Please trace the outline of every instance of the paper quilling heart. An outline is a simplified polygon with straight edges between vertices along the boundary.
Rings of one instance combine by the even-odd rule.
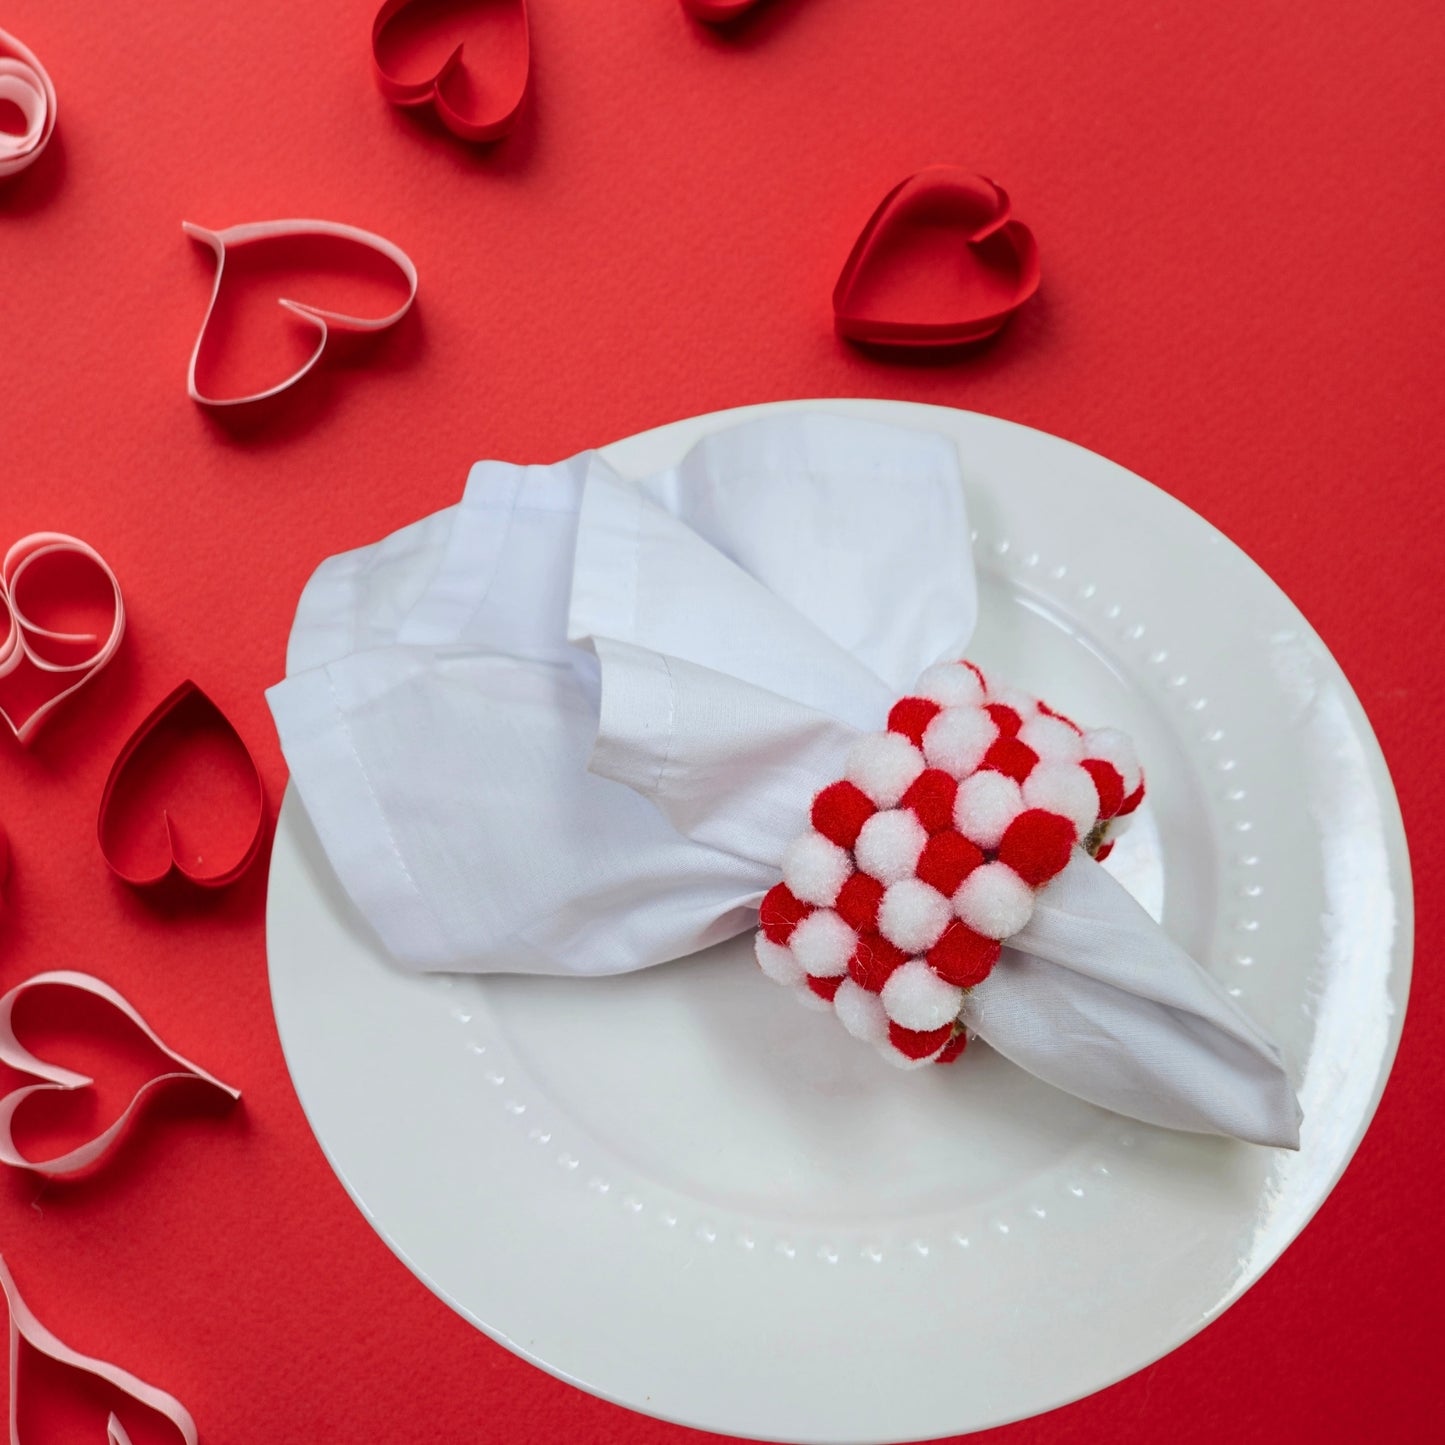
[[[760,0],[683,0],[684,7],[698,19],[710,23],[724,23],[740,16],[757,5]]]
[[[49,714],[110,662],[126,631],[124,603],[116,575],[98,552],[81,540],[64,534],[46,532],[29,535],[12,545],[0,563],[0,717],[23,745],[28,742]],[[47,561],[66,560],[96,574],[95,578],[112,599],[110,624],[106,634],[67,632],[41,626],[30,614],[33,607],[26,594],[38,586]],[[50,679],[53,687],[40,686]]]
[[[499,139],[511,129],[525,101],[530,79],[530,43],[525,0],[386,0],[376,15],[372,30],[373,65],[378,88],[391,103],[403,107],[431,106],[444,125],[461,139],[479,143]],[[512,30],[498,64],[496,55],[488,56],[488,68],[474,71],[467,49],[475,24],[488,11]],[[439,39],[454,44],[439,67],[420,77],[404,77],[400,42],[434,43]]]
[[[48,1359],[99,1380],[167,1420],[188,1445],[198,1445],[198,1430],[192,1417],[179,1400],[113,1364],[82,1354],[62,1342],[38,1319],[22,1297],[4,1258],[0,1255],[0,1290],[4,1293],[10,1317],[9,1342],[10,1445],[21,1445],[19,1429],[20,1347],[22,1342]],[[130,1435],[113,1411],[107,1421],[107,1445],[130,1445]]]
[[[288,219],[237,225],[218,232],[184,221],[183,232],[212,249],[217,261],[211,298],[189,360],[188,393],[195,402],[212,407],[236,406],[261,401],[285,391],[305,377],[323,357],[331,331],[363,333],[383,331],[399,322],[413,305],[418,289],[418,271],[408,255],[387,239],[354,226],[312,219]],[[198,365],[224,283],[226,259],[230,251],[253,244],[321,237],[373,251],[389,261],[407,282],[408,292],[401,305],[381,315],[363,316],[324,308],[297,298],[277,297],[278,305],[318,332],[314,350],[294,371],[267,388],[241,395],[221,397],[204,393],[197,380]]]
[[[857,342],[900,347],[943,347],[976,342],[994,335],[1039,287],[1040,271],[1036,242],[1027,225],[1012,219],[1009,198],[995,183],[950,165],[925,168],[894,187],[877,207],[851,251],[834,290],[833,301],[837,334]]]
[[[220,888],[237,880],[256,860],[264,837],[265,815],[264,789],[256,761],[230,721],[193,681],[180,684],[141,722],[115,759],[102,795],[97,826],[101,852],[114,873],[137,888],[151,888],[177,878],[201,888]]]
[[[16,1070],[47,1082],[17,1088],[0,1098],[0,1163],[51,1179],[72,1178],[98,1167],[114,1150],[151,1097],[179,1081],[198,1082],[221,1092],[234,1101],[240,1099],[240,1091],[226,1084],[166,1045],[137,1011],[119,992],[99,979],[80,972],[62,970],[39,973],[11,988],[0,1000],[0,1061]],[[21,1154],[13,1136],[13,1118],[25,1100],[36,1094],[89,1088],[94,1082],[90,1077],[41,1060],[20,1043],[14,1032],[13,1015],[16,1003],[28,990],[46,985],[70,988],[98,997],[134,1024],[160,1052],[177,1065],[174,1070],[155,1075],[138,1089],[121,1115],[102,1133],[60,1156],[39,1162]]]
[[[0,178],[16,174],[33,164],[45,149],[54,130],[57,110],[57,97],[49,76],[34,53],[7,32],[0,30],[0,100],[8,101],[18,108],[25,122],[25,129],[19,135],[0,132]]]

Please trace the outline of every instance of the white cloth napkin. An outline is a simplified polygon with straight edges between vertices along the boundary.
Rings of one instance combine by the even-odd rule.
[[[756,926],[756,912],[819,787],[836,777],[856,735],[883,726],[890,706],[931,662],[963,654],[978,607],[957,454],[943,437],[818,413],[757,420],[704,439],[673,470],[626,482],[592,452],[549,467],[477,464],[460,505],[322,565],[304,591],[290,642],[287,678],[267,694],[295,784],[342,883],[398,962],[417,970],[605,975],[663,963]],[[1297,1148],[1299,1111],[1277,1049],[1103,869],[1082,854],[1040,894],[1033,920],[967,1002],[967,1021],[983,1039],[1036,1075],[1098,1104],[1159,1124]]]

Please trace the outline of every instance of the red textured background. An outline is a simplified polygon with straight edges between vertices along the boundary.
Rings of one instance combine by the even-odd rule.
[[[33,1306],[67,1342],[125,1363],[186,1401],[209,1442],[676,1442],[703,1438],[596,1401],[520,1362],[458,1320],[405,1271],[353,1209],[306,1130],[270,1020],[263,940],[264,866],[227,896],[168,917],[109,879],[94,846],[94,810],[110,758],[148,707],[186,674],[210,690],[257,749],[274,806],[285,776],[260,694],[280,673],[292,605],[316,562],[454,500],[474,458],[550,459],[688,414],[770,398],[874,394],[981,409],[1064,435],[1138,470],[1210,518],[1271,572],[1320,631],[1361,694],[1396,774],[1419,880],[1442,862],[1440,565],[1445,323],[1445,9],[1433,0],[1011,0],[773,0],[739,33],[719,39],[666,0],[535,0],[535,102],[516,135],[477,154],[386,108],[369,78],[366,1],[9,0],[0,21],[41,53],[60,91],[60,129],[39,166],[0,187],[0,543],[37,527],[76,531],[103,550],[123,578],[133,625],[121,659],[25,753],[0,737],[0,811],[17,856],[9,915],[0,920],[0,984],[52,967],[89,967],[126,990],[170,1041],[246,1089],[245,1107],[228,1115],[182,1099],[95,1182],[71,1189],[0,1178],[0,1242]],[[1064,1410],[987,1436],[1005,1443],[1438,1439],[1441,1253],[1440,895],[1423,886],[1409,1027],[1379,1115],[1340,1187],[1266,1280],[1202,1335],[1134,1378]],[[207,263],[178,230],[297,213],[371,226],[410,250],[423,279],[414,315],[358,362],[327,370],[263,427],[220,426],[185,397],[184,366],[210,283]],[[830,335],[829,290],[858,227],[896,179],[936,160],[959,160],[1001,180],[1041,240],[1045,287],[1010,332],[977,358],[943,365],[889,363],[850,352]],[[70,1056],[108,1058],[131,1081],[140,1064],[101,1032]]]

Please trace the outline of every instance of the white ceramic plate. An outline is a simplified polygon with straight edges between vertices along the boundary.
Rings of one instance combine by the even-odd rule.
[[[1163,1355],[1227,1307],[1273,1262],[1321,1203],[1359,1142],[1380,1096],[1403,1022],[1413,935],[1408,861],[1395,796],[1374,736],[1344,676],[1297,610],[1247,557],[1199,517],[1130,472],[1059,439],[984,416],[899,402],[813,404],[949,433],[962,456],[980,574],[982,623],[971,655],[1078,717],[1131,730],[1150,773],[1150,810],[1110,864],[1288,1050],[1305,1113],[1303,1149],[1293,1154],[1137,1126],[1043,1086],[980,1046],[954,1068],[898,1075],[825,1017],[799,1009],[755,968],[746,940],[646,974],[600,981],[408,977],[388,964],[337,886],[293,792],[284,803],[271,869],[268,934],[273,1005],[295,1087],[322,1148],[365,1216],[418,1278],[495,1340],[566,1380],[635,1409],[713,1431],[794,1442],[880,1442],[955,1434],[1034,1414],[1104,1386]],[[706,431],[778,406],[695,418],[607,448],[624,474],[665,468]]]

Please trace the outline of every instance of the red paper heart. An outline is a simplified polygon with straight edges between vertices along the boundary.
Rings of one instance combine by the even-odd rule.
[[[273,397],[300,381],[320,362],[332,332],[375,333],[393,326],[408,312],[419,287],[416,268],[406,253],[387,239],[353,226],[320,220],[288,219],[234,226],[217,232],[186,222],[182,228],[188,236],[210,247],[217,259],[212,294],[188,364],[188,392],[195,402],[214,407],[242,405]],[[199,373],[227,372],[226,360],[249,376],[264,365],[265,375],[275,375],[274,355],[278,345],[290,346],[295,366],[276,382],[220,385],[214,374],[204,387]],[[253,345],[247,355],[244,319],[249,303],[259,302],[267,323],[262,350]],[[273,321],[278,308],[283,319],[300,323],[300,331],[278,337]],[[399,272],[407,292],[398,305],[395,279]],[[307,300],[287,294],[304,290]]]
[[[252,754],[224,714],[194,683],[187,680],[166,697],[136,729],[115,760],[105,786],[98,819],[99,844],[107,863],[117,875],[135,887],[154,887],[174,878],[205,888],[220,888],[238,879],[257,858],[264,834],[265,808],[263,784]]]
[[[760,0],[683,0],[684,7],[697,18],[708,23],[725,23],[740,16],[755,6]]]
[[[526,97],[530,76],[530,47],[525,0],[386,0],[374,19],[372,34],[374,71],[379,88],[389,101],[403,107],[431,106],[445,126],[462,139],[477,142],[496,140],[511,130]],[[470,67],[468,47],[486,57],[486,76]]]
[[[84,541],[59,533],[35,533],[12,545],[0,563],[0,719],[26,744],[52,709],[82,686],[111,660],[125,632],[125,610],[117,578],[102,557]]]
[[[1011,218],[1009,198],[995,183],[952,166],[934,166],[910,176],[888,193],[870,218],[847,259],[832,296],[836,329],[842,337],[870,344],[909,347],[955,346],[992,337],[1037,289],[1040,277],[1037,249],[1031,230]]]
[[[40,973],[12,987],[0,1000],[0,1061],[10,1068],[46,1082],[15,1087],[0,1098],[0,1163],[53,1179],[73,1178],[98,1169],[118,1146],[151,1098],[178,1082],[201,1083],[236,1101],[241,1094],[166,1045],[125,997],[98,978],[79,972],[63,970]],[[21,997],[31,989],[42,986],[74,990],[97,998],[130,1021],[176,1067],[151,1076],[140,1086],[117,1118],[103,1132],[53,1158],[35,1161],[22,1154],[14,1138],[13,1121],[20,1108],[31,1096],[93,1088],[94,1080],[87,1075],[51,1063],[32,1054],[16,1037],[13,1024],[14,1008]]]

